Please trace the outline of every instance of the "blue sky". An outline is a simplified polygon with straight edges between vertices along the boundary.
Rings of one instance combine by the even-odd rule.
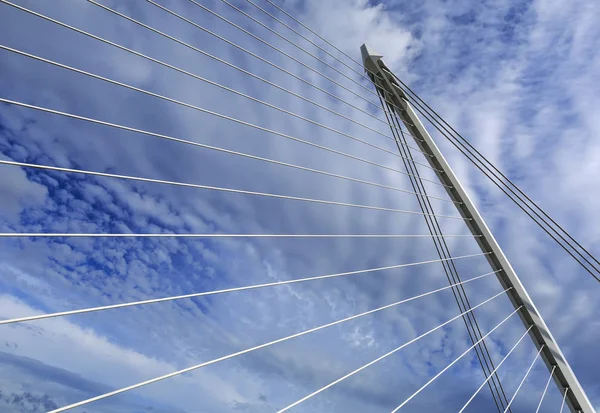
[[[599,253],[597,178],[600,126],[596,88],[600,77],[598,2],[578,0],[566,11],[559,0],[482,2],[323,0],[318,2],[285,1],[282,6],[357,60],[362,42],[383,55],[387,64],[591,251]],[[430,265],[2,327],[0,358],[0,412],[45,411],[447,285],[441,265]],[[5,239],[0,241],[0,316],[4,318],[435,259],[430,239],[267,240],[250,239],[59,239]],[[404,214],[307,203],[13,167],[1,165],[0,232],[186,232],[277,233],[427,233],[422,217]],[[87,412],[273,412],[458,314],[449,290],[72,411]],[[413,196],[0,103],[0,147],[2,159],[411,210],[419,210]],[[410,182],[402,175],[23,57],[0,50],[0,97],[406,189]],[[592,355],[599,338],[597,284],[441,138],[439,144],[512,262],[595,406],[600,406],[599,363]],[[26,14],[0,4],[0,44],[27,52],[395,168],[403,168],[398,158]],[[55,2],[17,1],[26,7],[392,151],[394,142],[85,2],[62,0]],[[373,106],[185,0],[157,2],[364,110],[356,110],[145,2],[102,0],[108,6],[385,134],[386,126],[364,112],[383,117]],[[469,347],[466,331],[460,320],[295,408],[299,412],[388,412]],[[406,406],[406,411],[458,411],[483,380],[473,352]],[[377,98],[218,0],[201,3],[370,100]],[[501,368],[500,375],[510,398],[536,352],[525,340]],[[539,360],[514,403],[517,411],[536,407],[549,373]],[[244,1],[234,4],[358,81],[359,77]],[[516,316],[491,335],[488,344],[497,363],[524,332]],[[503,296],[476,313],[483,330],[488,331],[513,310]],[[472,303],[479,303],[502,290],[491,277],[465,285]],[[465,279],[490,271],[483,257],[456,261]],[[454,255],[478,253],[477,245],[464,237],[449,240]],[[485,411],[494,405],[486,388],[472,403],[470,411]],[[442,219],[445,234],[468,234],[460,220]],[[552,385],[543,407],[557,412],[561,397]],[[437,214],[456,215],[451,203],[433,200]],[[299,30],[302,30],[262,0],[259,4]],[[445,196],[439,186],[427,185],[430,194]],[[433,178],[433,173],[421,167],[424,177]]]

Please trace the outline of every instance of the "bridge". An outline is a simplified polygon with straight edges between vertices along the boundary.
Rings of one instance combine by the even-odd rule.
[[[152,401],[191,396],[196,402],[188,411],[522,411],[596,411],[527,290],[443,152],[443,145],[452,145],[590,275],[599,280],[600,262],[582,245],[385,64],[385,53],[362,45],[358,61],[273,1],[207,4],[198,1],[146,2],[123,7],[93,0],[74,7],[74,13],[89,19],[87,27],[56,17],[50,5],[0,0],[2,15],[23,20],[36,39],[2,39],[0,47],[18,87],[0,96],[5,108],[0,121],[8,138],[3,144],[2,169],[18,188],[2,195],[29,206],[1,231],[3,248],[21,263],[2,270],[31,288],[4,300],[1,325],[10,360],[49,353],[44,362],[56,377],[61,369],[92,375],[66,392],[59,380],[47,379],[43,411],[141,411],[149,408],[176,411]],[[109,25],[136,35],[132,39],[101,29]],[[65,42],[45,45],[44,32]],[[21,387],[30,395],[36,391],[24,377]],[[36,346],[17,350],[37,333]],[[18,68],[34,64],[33,75]],[[30,97],[16,89],[41,91]],[[220,391],[239,401],[221,400]],[[14,392],[12,405],[25,399]],[[73,360],[64,344],[73,345]],[[236,33],[226,37],[223,27]],[[233,389],[228,381],[243,383]]]

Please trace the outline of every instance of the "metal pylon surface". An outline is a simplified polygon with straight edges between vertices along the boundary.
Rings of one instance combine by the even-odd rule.
[[[427,160],[463,218],[482,251],[489,254],[485,255],[493,270],[498,271],[496,275],[503,288],[510,288],[506,293],[515,309],[520,308],[518,312],[521,320],[526,328],[530,328],[529,334],[549,370],[553,372],[554,380],[561,393],[565,395],[566,402],[572,412],[594,413],[594,409],[566,359],[523,285],[477,209],[447,162],[433,139],[426,129],[411,105],[408,97],[395,79],[393,74],[383,61],[381,55],[375,54],[368,50],[365,44],[360,49],[365,70],[375,87],[383,92],[389,107],[399,117],[414,139],[420,150],[426,154]]]

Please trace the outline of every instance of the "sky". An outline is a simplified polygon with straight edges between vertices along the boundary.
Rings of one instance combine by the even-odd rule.
[[[15,3],[188,72],[179,72],[0,3],[0,44],[185,103],[178,104],[0,49],[0,97],[7,99],[401,189],[411,189],[396,151],[369,82],[347,67],[362,69],[264,1],[251,0],[342,61],[344,65],[245,1],[200,1],[228,23],[188,0],[155,0],[187,21],[148,2],[102,0],[98,2],[192,46],[183,45],[88,2],[69,0],[42,2],[20,0]],[[600,76],[599,2],[575,0],[568,9],[558,0],[528,1],[282,1],[280,6],[357,61],[363,43],[384,57],[384,62],[590,251],[600,254],[598,169],[600,156],[600,97],[596,91]],[[288,285],[0,326],[0,412],[44,412],[449,285],[440,263],[433,263]],[[0,318],[9,318],[432,260],[437,258],[430,238],[307,239],[223,238],[59,238],[5,238],[0,240]],[[106,233],[427,234],[423,216],[78,174],[0,165],[0,232]],[[450,290],[443,291],[72,410],[76,412],[274,412],[288,405],[459,314]],[[419,208],[414,195],[25,108],[0,102],[0,158],[7,160],[413,211]],[[599,340],[600,286],[430,126],[434,138],[496,237],[562,349],[593,405],[600,409],[599,360],[593,356]],[[464,325],[459,319],[290,410],[296,412],[390,412],[471,346]],[[457,412],[485,379],[472,350],[406,405],[402,411]],[[537,350],[524,339],[498,371],[509,399],[514,394]],[[514,412],[535,410],[549,375],[538,359],[513,403]],[[494,361],[499,363],[525,331],[514,315],[486,339]],[[488,332],[513,311],[508,299],[502,295],[475,311],[482,330]],[[464,285],[472,304],[479,304],[503,290],[492,275]],[[463,280],[491,271],[483,256],[455,260]],[[447,238],[453,256],[480,253],[472,238]],[[484,387],[466,411],[495,411],[489,390]],[[439,218],[444,234],[469,235],[461,219]],[[540,411],[559,411],[561,396],[551,383]],[[458,216],[451,202],[431,199],[437,215]],[[201,80],[198,76],[305,118],[296,117]],[[254,128],[198,109],[199,107],[280,133]],[[448,199],[441,186],[426,182],[428,194]],[[436,179],[432,170],[419,166],[423,178]],[[314,147],[314,143],[354,157]]]

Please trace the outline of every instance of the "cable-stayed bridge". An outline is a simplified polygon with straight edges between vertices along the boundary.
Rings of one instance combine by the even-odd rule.
[[[526,398],[536,411],[594,412],[593,406],[519,278],[435,141],[445,138],[593,277],[598,278],[600,264],[590,253],[387,67],[383,58],[363,44],[360,61],[348,55],[274,2],[234,4],[223,0],[218,7],[193,0],[168,3],[147,0],[129,8],[88,0],[84,12],[115,25],[133,27],[156,48],[138,47],[135,41],[62,20],[38,5],[1,0],[4,15],[21,16],[37,34],[56,30],[65,40],[56,55],[31,46],[28,38],[2,40],[0,50],[16,62],[35,62],[36,77],[13,77],[12,82],[37,90],[54,83],[67,91],[64,100],[42,95],[27,100],[11,90],[0,96],[0,101],[23,116],[41,116],[57,130],[71,126],[90,128],[90,134],[137,141],[130,147],[123,143],[123,153],[135,153],[155,174],[129,160],[102,166],[98,146],[80,141],[75,145],[56,139],[53,156],[27,146],[25,129],[3,150],[2,168],[21,168],[33,182],[54,187],[49,196],[58,201],[55,209],[28,215],[26,223],[0,233],[5,242],[32,248],[36,245],[68,245],[71,252],[88,243],[88,258],[78,257],[80,269],[56,259],[61,268],[87,275],[77,284],[111,283],[125,289],[112,274],[137,270],[126,257],[118,269],[118,249],[140,249],[155,257],[144,259],[184,271],[202,267],[200,275],[182,289],[177,277],[163,285],[158,278],[153,294],[138,281],[134,287],[142,293],[120,297],[77,297],[79,306],[41,303],[34,314],[15,314],[0,321],[0,328],[25,328],[59,320],[123,313],[141,318],[148,308],[191,302],[190,314],[211,315],[221,297],[237,297],[261,308],[265,328],[257,342],[250,337],[260,320],[245,320],[246,314],[232,314],[246,323],[222,335],[229,339],[225,352],[186,353],[188,364],[151,376],[45,409],[54,412],[84,409],[206,369],[300,342],[330,331],[352,345],[341,353],[368,352],[350,367],[331,367],[318,382],[300,385],[291,377],[286,387],[295,397],[264,405],[262,411],[349,411],[329,395],[353,380],[370,381],[369,372],[409,352],[443,353],[448,339],[459,342],[441,364],[428,361],[425,372],[405,370],[388,383],[397,400],[387,400],[382,411],[471,411],[515,411],[520,398]],[[245,254],[266,254],[256,261],[276,260],[273,251],[291,256],[289,263],[301,263],[299,256],[311,256],[309,263],[275,274],[231,278],[217,271],[219,260],[235,261]],[[456,406],[435,400],[434,386],[471,383],[475,370],[479,381]],[[532,347],[531,356],[513,378],[501,372],[526,344]],[[170,222],[163,192],[175,199],[189,199],[189,213],[177,212]],[[113,200],[104,203],[84,193],[83,186],[97,182]],[[379,325],[389,321],[394,343],[376,344]],[[314,302],[325,302],[330,313],[319,324],[311,313]],[[190,83],[175,88],[172,78],[155,88],[150,80],[154,76],[177,76]],[[295,322],[281,316],[273,326],[267,321],[289,305]],[[80,107],[77,95],[93,94],[93,108]],[[419,331],[402,328],[410,315],[418,315]],[[85,201],[93,206],[81,216],[68,210]],[[95,56],[105,52],[121,63],[113,67]],[[102,250],[113,255],[102,264],[90,264]],[[533,404],[524,388],[540,383]],[[184,56],[177,61],[164,58],[173,47]],[[200,245],[203,250],[183,258],[176,255]],[[194,327],[178,323],[168,337]],[[355,255],[365,254],[359,266],[347,267]],[[535,369],[546,372],[542,380],[529,380]],[[192,208],[199,198],[207,201],[201,213]],[[250,69],[247,58],[260,62],[260,70]],[[235,19],[223,16],[221,6],[235,13]],[[236,37],[223,35],[222,27],[236,31]],[[544,403],[547,393],[554,391],[560,396]],[[81,65],[72,55],[87,53]],[[197,161],[202,168],[186,174]],[[304,360],[299,349],[293,364]],[[234,270],[251,273],[244,264]],[[125,188],[135,188],[126,201]],[[214,411],[200,406],[189,411]],[[427,321],[427,310],[438,307]],[[60,206],[61,197],[74,199]],[[279,300],[282,308],[269,308]]]

